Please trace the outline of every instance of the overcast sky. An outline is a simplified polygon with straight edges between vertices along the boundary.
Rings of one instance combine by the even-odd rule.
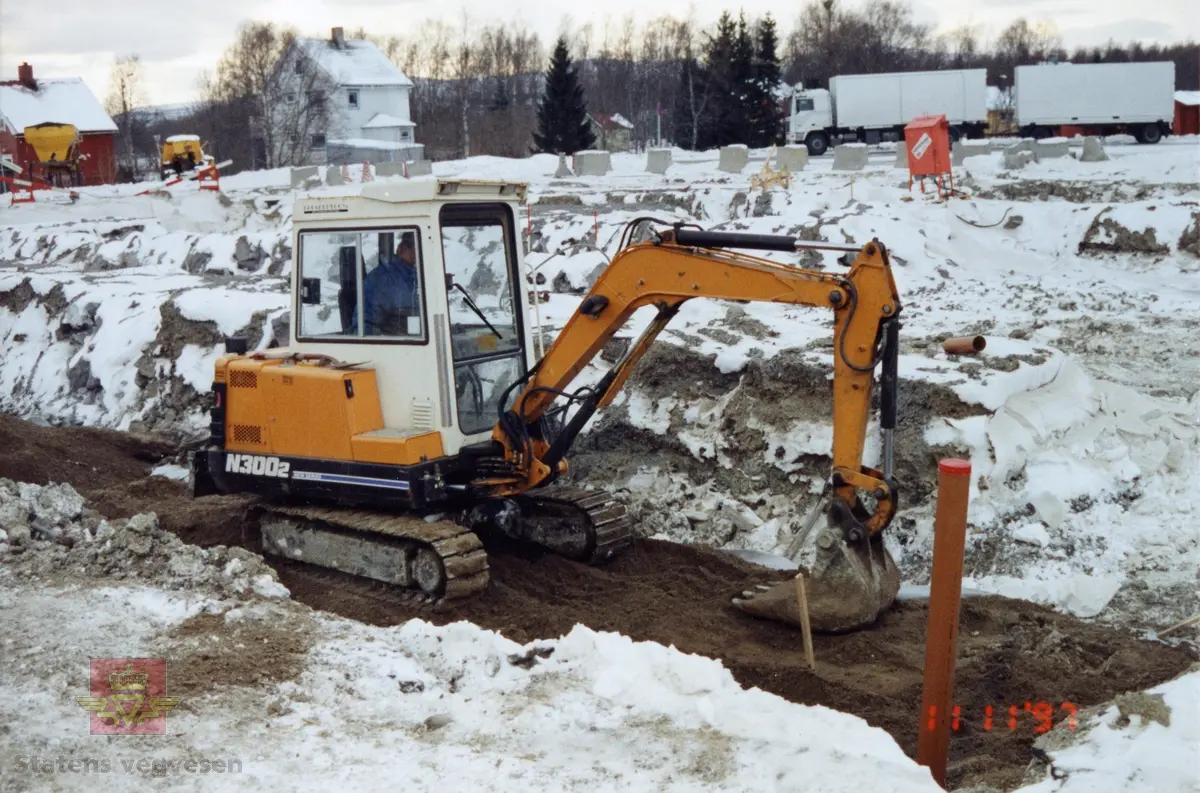
[[[28,60],[40,76],[81,76],[101,100],[108,91],[111,62],[117,54],[139,53],[146,67],[145,88],[150,104],[170,103],[194,100],[196,80],[202,70],[212,68],[242,21],[254,19],[288,23],[308,35],[326,36],[333,25],[401,34],[424,19],[441,16],[452,22],[460,19],[464,9],[475,21],[520,21],[537,30],[544,40],[552,39],[564,23],[561,0],[535,0],[516,2],[498,4],[491,0],[209,0],[182,4],[157,0],[55,0],[44,4],[27,0],[0,0],[0,79],[15,79],[18,63]],[[1189,39],[1200,41],[1200,15],[1194,0],[974,0],[912,0],[918,18],[940,30],[968,23],[979,25],[986,40],[1018,16],[1055,22],[1067,47],[1104,43],[1107,39],[1173,42]],[[769,0],[745,0],[739,4],[710,0],[669,0],[645,14],[647,4],[638,0],[605,0],[593,11],[572,13],[571,23],[601,25],[606,12],[614,18],[633,11],[640,21],[667,13],[683,17],[691,12],[702,25],[714,21],[723,8],[744,9],[748,18],[771,11],[787,33],[801,4],[788,4],[788,12]],[[861,5],[862,0],[842,0],[849,6]]]

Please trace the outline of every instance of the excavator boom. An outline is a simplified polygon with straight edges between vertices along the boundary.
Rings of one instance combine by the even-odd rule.
[[[834,312],[833,440],[829,526],[836,530],[839,558],[829,559],[815,587],[819,601],[823,582],[838,582],[843,591],[828,591],[834,601],[850,596],[855,602],[848,613],[844,602],[833,609],[840,614],[830,621],[814,620],[828,629],[855,627],[873,619],[894,598],[899,579],[877,536],[890,523],[896,511],[897,487],[891,476],[892,436],[896,419],[896,374],[900,303],[885,247],[876,240],[859,247],[808,243],[793,237],[697,231],[677,226],[642,243],[627,247],[615,256],[521,388],[496,427],[492,438],[501,444],[515,474],[478,481],[494,498],[520,494],[551,482],[566,470],[566,451],[595,411],[611,403],[655,338],[687,301],[696,297],[826,307]],[[556,436],[547,438],[542,420],[549,408],[637,309],[654,306],[658,313],[626,354],[594,387],[568,397],[580,405]],[[735,252],[731,248],[784,251],[817,248],[854,253],[849,271],[842,275],[797,267]],[[862,466],[875,370],[882,362],[881,425],[884,435],[884,470]],[[869,511],[863,504],[864,493],[875,506]],[[832,535],[818,540],[831,546]],[[857,599],[845,587],[859,590]],[[883,560],[873,564],[873,551]]]

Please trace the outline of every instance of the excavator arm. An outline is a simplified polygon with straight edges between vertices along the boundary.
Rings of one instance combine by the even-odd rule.
[[[623,248],[611,261],[539,363],[530,372],[510,408],[502,413],[492,438],[502,446],[511,473],[476,482],[495,497],[517,495],[550,482],[566,470],[565,453],[595,411],[611,403],[653,341],[686,301],[697,297],[827,307],[834,312],[833,434],[830,521],[841,528],[847,541],[855,544],[876,534],[890,523],[897,507],[897,487],[891,477],[892,437],[896,419],[896,372],[900,303],[885,247],[876,240],[859,247],[805,242],[794,237],[700,231],[678,226],[658,233],[649,241]],[[553,439],[543,437],[541,421],[548,409],[637,309],[647,306],[657,308],[657,315],[625,355],[593,388],[570,396],[580,406]],[[836,274],[800,268],[734,252],[729,248],[784,251],[819,248],[856,254],[848,273]],[[874,370],[882,363],[880,408],[884,451],[883,471],[861,465],[869,419]],[[876,505],[869,513],[858,496],[867,492]]]

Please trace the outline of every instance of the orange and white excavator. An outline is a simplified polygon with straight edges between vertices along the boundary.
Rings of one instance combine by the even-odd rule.
[[[896,513],[898,484],[891,478],[900,303],[885,247],[877,240],[856,247],[804,242],[792,237],[716,232],[644,218],[630,222],[612,259],[543,356],[536,358],[517,219],[527,188],[519,183],[428,178],[329,189],[296,197],[293,216],[292,308],[289,346],[250,352],[247,340],[231,339],[215,367],[209,444],[191,457],[193,496],[237,492],[259,493],[258,539],[265,553],[421,592],[437,601],[487,595],[489,564],[480,536],[494,531],[592,566],[632,550],[632,528],[624,506],[601,489],[568,483],[568,450],[594,412],[610,404],[659,333],[689,300],[704,298],[826,307],[834,317],[833,443],[825,526],[811,535],[812,560],[806,569],[813,628],[846,631],[871,624],[897,595],[900,577],[880,535]],[[635,311],[647,306],[657,313],[623,358],[592,385],[572,389],[573,382]],[[734,606],[759,617],[800,625],[791,582],[733,601]],[[815,271],[738,252],[760,250],[792,252],[809,248],[843,251],[848,272]],[[862,465],[877,369],[881,383],[882,471]]]

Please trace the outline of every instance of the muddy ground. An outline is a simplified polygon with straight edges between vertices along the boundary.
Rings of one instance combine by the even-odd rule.
[[[377,625],[397,624],[415,616],[438,623],[465,619],[521,642],[561,635],[577,623],[720,659],[743,685],[759,687],[796,702],[824,705],[855,714],[891,733],[910,756],[915,756],[927,609],[919,602],[900,603],[872,628],[845,636],[815,636],[816,672],[805,667],[798,631],[741,615],[729,605],[733,594],[770,578],[771,572],[708,548],[642,540],[627,554],[602,568],[590,568],[525,548],[493,549],[491,587],[481,598],[441,611],[382,598],[373,589],[282,562],[276,569],[296,600],[312,607]],[[988,597],[964,599],[955,700],[963,710],[951,747],[950,786],[989,784],[1003,790],[1016,786],[1033,757],[1034,722],[1024,711],[1024,703],[1050,703],[1058,720],[1066,717],[1065,702],[1080,707],[1101,703],[1124,691],[1146,688],[1173,677],[1200,657],[1195,651],[1142,641],[1111,628],[1086,623],[1027,602]],[[191,501],[183,484],[147,474],[154,463],[175,451],[170,443],[101,430],[40,427],[0,414],[0,477],[39,483],[68,481],[108,518],[156,511],[163,526],[187,541],[207,546],[240,543],[247,498],[221,496]],[[1017,728],[1008,728],[1008,708],[1017,706]],[[991,730],[983,728],[988,705],[995,712]]]

